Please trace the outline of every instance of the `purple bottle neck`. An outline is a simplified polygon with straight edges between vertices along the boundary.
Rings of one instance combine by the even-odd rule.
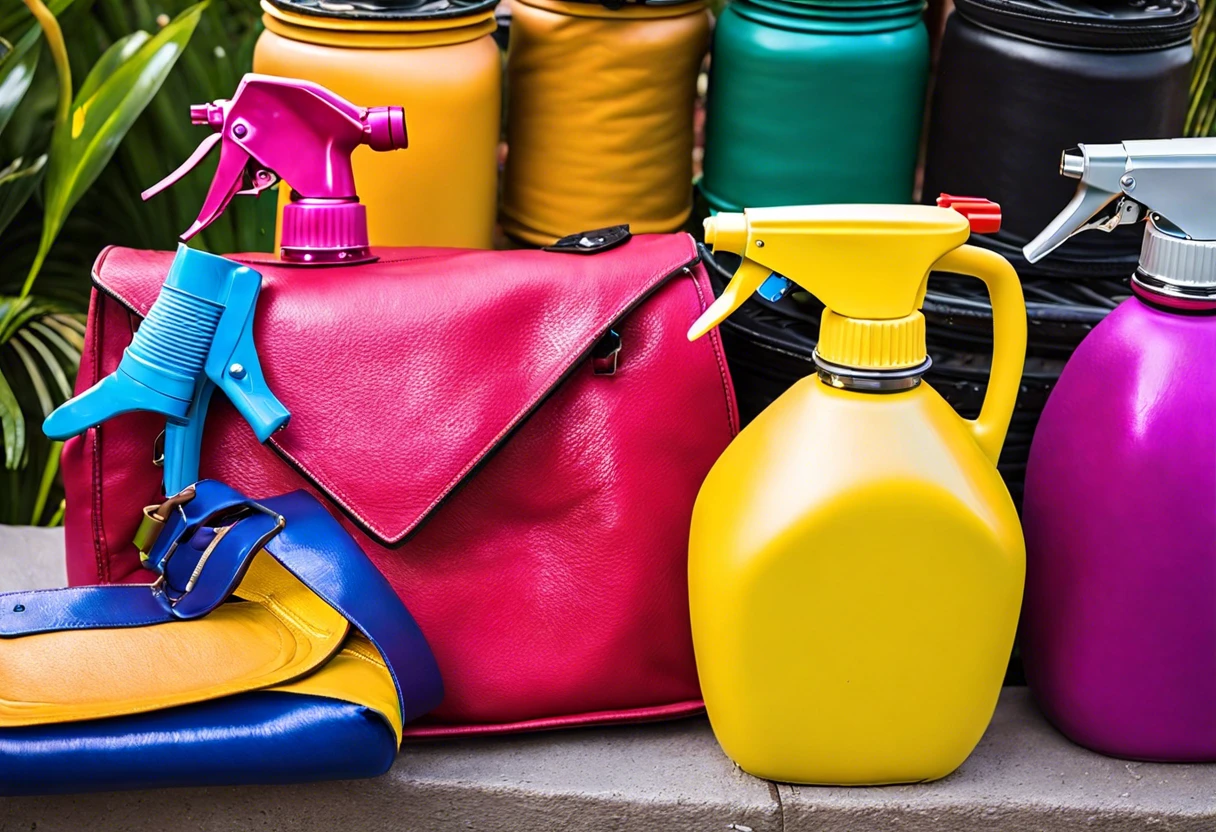
[[[1137,275],[1133,275],[1130,284],[1134,295],[1140,300],[1168,312],[1185,313],[1207,313],[1216,312],[1216,298],[1183,298],[1161,292],[1139,280]]]

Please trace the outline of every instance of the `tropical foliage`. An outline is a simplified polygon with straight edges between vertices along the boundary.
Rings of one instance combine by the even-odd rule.
[[[61,516],[62,494],[58,481],[58,445],[42,436],[39,426],[46,413],[70,394],[82,347],[90,265],[103,245],[113,244],[169,249],[195,216],[211,176],[208,165],[147,205],[138,194],[177,166],[206,135],[206,129],[189,125],[188,105],[227,96],[250,65],[258,25],[256,4],[248,0],[49,0],[0,0],[0,267],[0,428],[3,438],[0,471],[0,523],[55,523]],[[203,234],[197,244],[219,251],[268,249],[274,207],[266,200],[236,207]]]
[[[1213,127],[1216,120],[1216,75],[1213,70],[1216,63],[1216,27],[1212,24],[1216,13],[1216,0],[1202,0],[1200,19],[1194,34],[1195,58],[1191,88],[1191,96],[1185,131],[1187,136],[1208,136],[1213,134]]]

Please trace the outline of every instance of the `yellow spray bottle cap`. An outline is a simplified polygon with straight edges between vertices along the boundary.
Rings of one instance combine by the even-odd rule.
[[[821,359],[840,366],[871,370],[904,369],[923,363],[926,356],[924,319],[919,309],[923,302],[929,272],[942,256],[964,244],[972,231],[990,231],[999,226],[999,207],[985,200],[942,197],[938,207],[905,205],[826,205],[748,209],[741,213],[721,213],[705,220],[705,242],[715,250],[739,253],[744,259],[725,291],[688,331],[690,340],[702,336],[738,308],[775,271],[813,293],[825,304],[818,350]]]

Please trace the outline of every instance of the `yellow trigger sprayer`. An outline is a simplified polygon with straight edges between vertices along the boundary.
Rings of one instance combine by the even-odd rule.
[[[938,206],[836,205],[755,209],[712,217],[705,222],[707,245],[744,257],[728,288],[688,332],[693,340],[717,325],[767,281],[793,281],[826,304],[815,357],[818,373],[797,383],[743,430],[711,470],[697,498],[691,529],[689,575],[694,645],[703,693],[714,732],[726,752],[745,770],[768,779],[795,783],[870,784],[932,780],[951,773],[973,750],[994,711],[1015,633],[1024,579],[1024,546],[1015,507],[995,467],[1012,413],[1026,349],[1026,315],[1018,276],[1002,256],[965,244],[972,231],[996,231],[1000,207],[983,200],[942,197]],[[977,420],[964,420],[921,378],[928,366],[922,305],[931,270],[973,275],[987,283],[993,304],[994,350],[988,394]]]

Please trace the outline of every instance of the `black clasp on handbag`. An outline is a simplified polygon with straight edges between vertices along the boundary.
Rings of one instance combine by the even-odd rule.
[[[622,245],[630,239],[631,235],[628,224],[577,233],[561,238],[551,245],[543,247],[544,251],[573,254],[592,254],[600,252]]]
[[[592,359],[594,375],[614,375],[617,371],[622,344],[622,339],[616,329],[611,329],[597,342],[592,351]]]

